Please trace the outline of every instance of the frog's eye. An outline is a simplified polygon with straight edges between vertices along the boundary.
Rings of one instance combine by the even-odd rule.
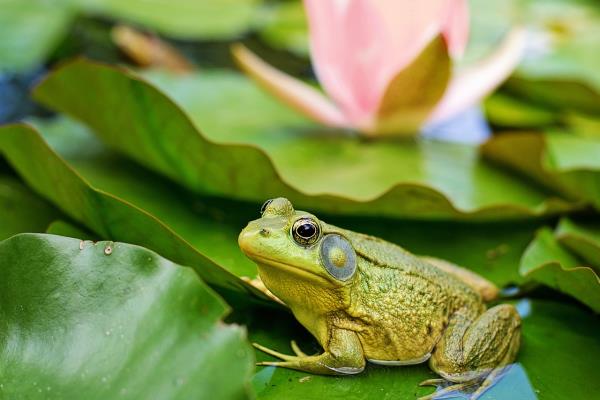
[[[345,281],[351,278],[355,273],[357,265],[356,254],[352,246],[348,240],[339,234],[328,234],[323,238],[320,251],[321,255],[321,259],[324,266],[328,273],[338,280]]]
[[[292,236],[297,243],[301,245],[306,246],[313,244],[319,239],[320,233],[320,227],[316,222],[309,218],[301,218],[296,221],[293,225],[291,230]]]
[[[263,215],[269,205],[272,203],[273,199],[267,199],[262,205],[260,209],[260,212],[261,216]]]

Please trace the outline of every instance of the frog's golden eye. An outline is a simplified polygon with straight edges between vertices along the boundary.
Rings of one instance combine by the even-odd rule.
[[[313,244],[319,239],[320,233],[320,228],[318,224],[313,220],[309,218],[301,218],[296,221],[293,225],[291,230],[292,236],[297,243],[301,245],[306,246]]]
[[[339,280],[344,281],[348,280],[354,275],[357,266],[356,255],[354,249],[348,240],[339,234],[328,234],[322,239],[320,252],[321,256],[321,262],[330,275]]]
[[[269,205],[272,203],[273,199],[267,199],[262,205],[260,209],[260,212],[261,216],[263,215]]]

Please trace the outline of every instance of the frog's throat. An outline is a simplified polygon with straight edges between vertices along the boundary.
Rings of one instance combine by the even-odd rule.
[[[289,273],[306,279],[314,282],[318,282],[328,286],[330,286],[332,282],[324,277],[316,273],[297,266],[287,264],[262,256],[254,254],[249,254],[250,257],[258,264],[260,268],[273,268],[289,272]]]

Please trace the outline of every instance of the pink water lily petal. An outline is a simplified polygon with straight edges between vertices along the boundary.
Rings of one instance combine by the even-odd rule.
[[[446,19],[443,25],[442,32],[447,42],[448,48],[451,55],[456,58],[460,57],[463,54],[467,44],[469,35],[469,8],[466,0],[448,0],[448,9],[446,13]]]
[[[367,0],[304,0],[310,28],[311,56],[315,70],[320,82],[327,92],[341,108],[354,125],[358,125],[372,114],[379,100],[380,92],[378,83],[382,70],[387,62],[387,53],[391,47],[391,38],[377,9]]]
[[[239,44],[232,47],[232,53],[235,59],[243,69],[269,92],[293,108],[315,121],[331,127],[348,127],[349,124],[342,112],[327,98],[319,91],[305,83],[283,72],[278,70],[266,63],[243,45]]]
[[[522,28],[514,28],[506,37],[501,45],[492,55],[478,63],[462,71],[452,78],[451,82],[444,96],[428,119],[429,123],[435,123],[450,117],[473,106],[499,86],[502,82],[508,78],[521,60],[526,45],[526,31]]]
[[[379,103],[389,82],[398,72],[412,61],[437,34],[443,32],[453,53],[459,53],[465,47],[468,31],[468,14],[466,0],[304,0],[309,22],[312,60],[319,80],[327,92],[355,126],[360,126],[375,115]]]

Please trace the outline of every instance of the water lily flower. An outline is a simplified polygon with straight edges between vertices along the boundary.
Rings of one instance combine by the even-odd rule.
[[[272,67],[242,45],[234,46],[233,53],[239,65],[265,88],[286,103],[315,121],[331,127],[353,129],[367,135],[390,134],[416,134],[423,125],[440,122],[472,107],[504,81],[518,64],[524,49],[525,33],[521,28],[512,29],[493,53],[485,59],[465,69],[459,70],[453,68],[453,61],[462,55],[467,43],[469,30],[468,0],[304,0],[310,31],[311,57],[316,75],[325,93],[302,81]]]

